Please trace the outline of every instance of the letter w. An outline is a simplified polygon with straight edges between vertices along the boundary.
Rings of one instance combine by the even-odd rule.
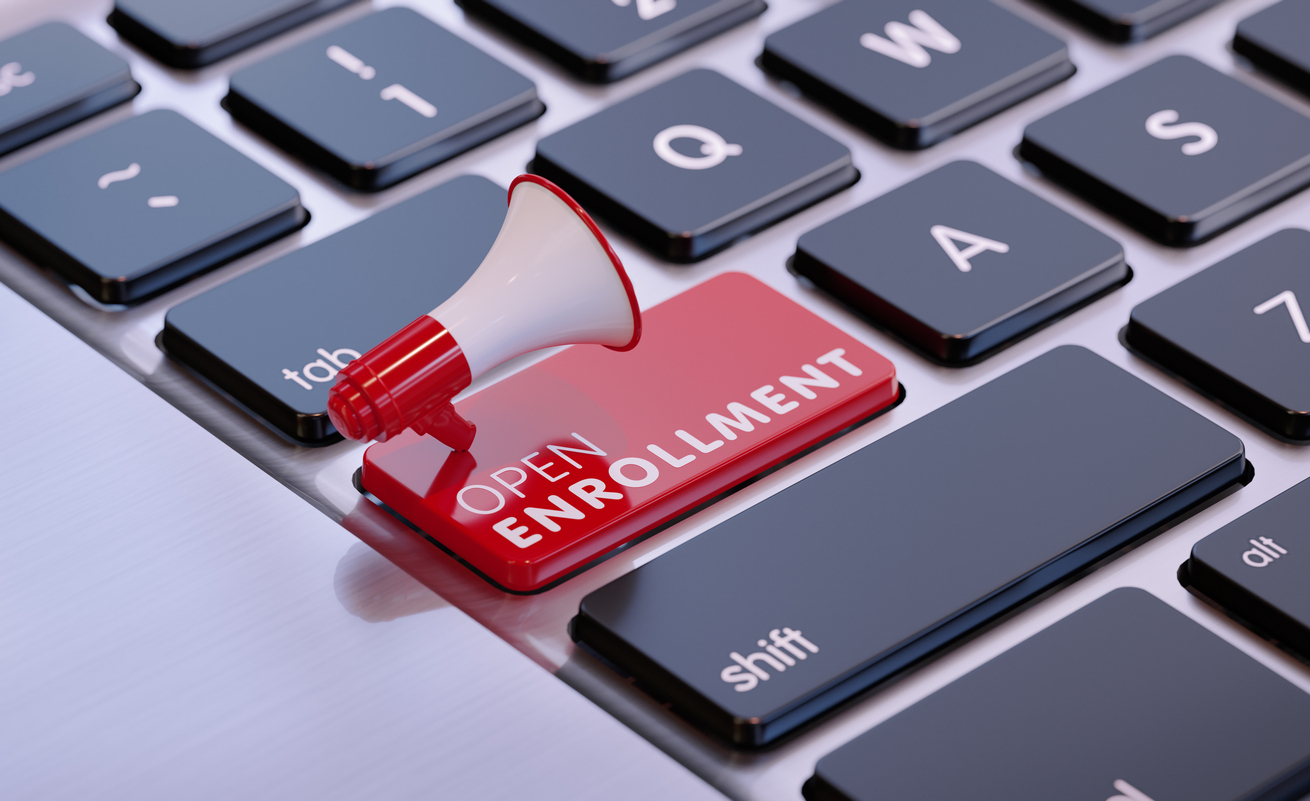
[[[946,54],[953,54],[960,51],[962,42],[922,10],[910,11],[909,19],[913,27],[897,21],[888,22],[884,28],[888,38],[884,39],[872,33],[865,33],[860,38],[861,46],[917,68],[930,66],[931,56],[924,48],[930,48]]]

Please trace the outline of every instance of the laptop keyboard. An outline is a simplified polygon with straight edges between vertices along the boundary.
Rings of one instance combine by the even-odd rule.
[[[1310,792],[1310,652],[1298,516],[1304,507],[1310,343],[1302,260],[1310,223],[1310,50],[1310,1],[774,0],[435,0],[412,3],[119,1],[107,23],[100,4],[67,0],[0,29],[0,279],[348,530],[735,799],[878,798],[1296,799]],[[560,184],[597,218],[627,265],[651,328],[630,355],[583,347],[525,357],[482,376],[457,405],[481,430],[469,455],[408,434],[368,453],[330,430],[325,397],[338,369],[458,289],[496,236],[509,180],[527,168]]]

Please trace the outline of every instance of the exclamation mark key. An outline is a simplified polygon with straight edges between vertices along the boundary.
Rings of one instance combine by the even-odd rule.
[[[531,81],[417,12],[406,8],[390,8],[361,18],[234,74],[223,104],[236,120],[355,190],[378,191],[539,117],[545,110]]]

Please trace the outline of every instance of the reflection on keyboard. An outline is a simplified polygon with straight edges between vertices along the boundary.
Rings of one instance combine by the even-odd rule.
[[[74,13],[0,42],[0,278],[416,577],[736,799],[952,798],[1292,801],[1310,792],[1310,670],[1304,518],[1310,432],[1310,281],[1310,192],[1310,0],[837,0],[420,0],[411,8],[327,0],[118,0],[108,21]],[[620,355],[586,347],[521,360],[486,376],[457,406],[484,429],[468,454],[411,433],[369,450],[341,440],[326,418],[326,392],[342,367],[459,288],[497,236],[508,180],[525,168],[557,182],[604,225],[651,316],[649,350]]]

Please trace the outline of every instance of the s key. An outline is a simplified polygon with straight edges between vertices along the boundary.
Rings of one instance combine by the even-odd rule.
[[[1027,126],[1018,154],[1050,178],[1165,245],[1196,245],[1304,188],[1310,181],[1310,119],[1252,88],[1189,57],[1172,55]]]

